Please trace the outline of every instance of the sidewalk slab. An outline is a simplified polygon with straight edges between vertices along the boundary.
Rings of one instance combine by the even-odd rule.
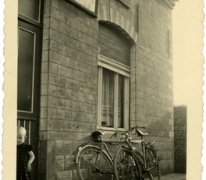
[[[170,174],[162,175],[162,176],[161,180],[186,180],[186,174],[183,174],[174,173]]]
[[[172,174],[166,174],[161,176],[161,180],[186,180],[186,174],[170,173]],[[159,178],[155,177],[154,176],[154,180],[157,180]],[[145,178],[145,180],[149,180],[149,178]]]

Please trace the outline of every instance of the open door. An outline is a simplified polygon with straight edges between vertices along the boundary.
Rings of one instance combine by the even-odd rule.
[[[40,81],[41,63],[42,41],[42,30],[41,13],[42,5],[41,0],[19,0],[18,9],[18,59],[17,96],[17,126],[23,126],[27,131],[27,136],[26,143],[32,145],[35,156],[35,160],[32,164],[32,169],[31,174],[33,180],[38,180],[38,148],[39,124],[40,102]]]

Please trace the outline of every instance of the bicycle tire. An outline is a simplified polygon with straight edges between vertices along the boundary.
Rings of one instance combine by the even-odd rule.
[[[86,147],[83,147],[81,151],[78,153],[77,166],[77,174],[80,180],[100,180],[98,179],[107,180],[111,180],[113,177],[113,168],[112,161],[104,151],[102,151],[99,147],[92,145],[90,145]]]
[[[152,180],[161,180],[161,174],[159,164],[159,160],[156,152],[154,148],[150,146],[145,149],[146,160],[147,168],[149,168],[150,178]]]
[[[142,175],[142,180],[147,180],[149,177],[149,172],[145,170],[144,159],[144,158],[140,152],[136,150],[135,153],[136,156],[139,164],[140,166],[141,171]]]
[[[123,147],[119,149],[118,150],[114,157],[114,172],[116,179],[117,180],[143,180],[141,170],[138,162],[136,158],[135,154],[134,154],[127,148]]]

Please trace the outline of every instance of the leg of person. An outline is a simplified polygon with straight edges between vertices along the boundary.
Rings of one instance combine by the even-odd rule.
[[[31,177],[30,172],[26,171],[25,172],[21,174],[21,180],[31,180]]]

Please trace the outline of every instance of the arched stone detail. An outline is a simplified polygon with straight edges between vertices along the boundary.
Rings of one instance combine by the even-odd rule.
[[[116,27],[117,28],[130,39],[134,42],[136,43],[137,41],[137,34],[135,30],[133,25],[121,14],[119,12],[112,8],[108,8],[107,6],[103,5],[99,5],[98,10],[98,19],[99,21],[103,21],[112,25]]]

